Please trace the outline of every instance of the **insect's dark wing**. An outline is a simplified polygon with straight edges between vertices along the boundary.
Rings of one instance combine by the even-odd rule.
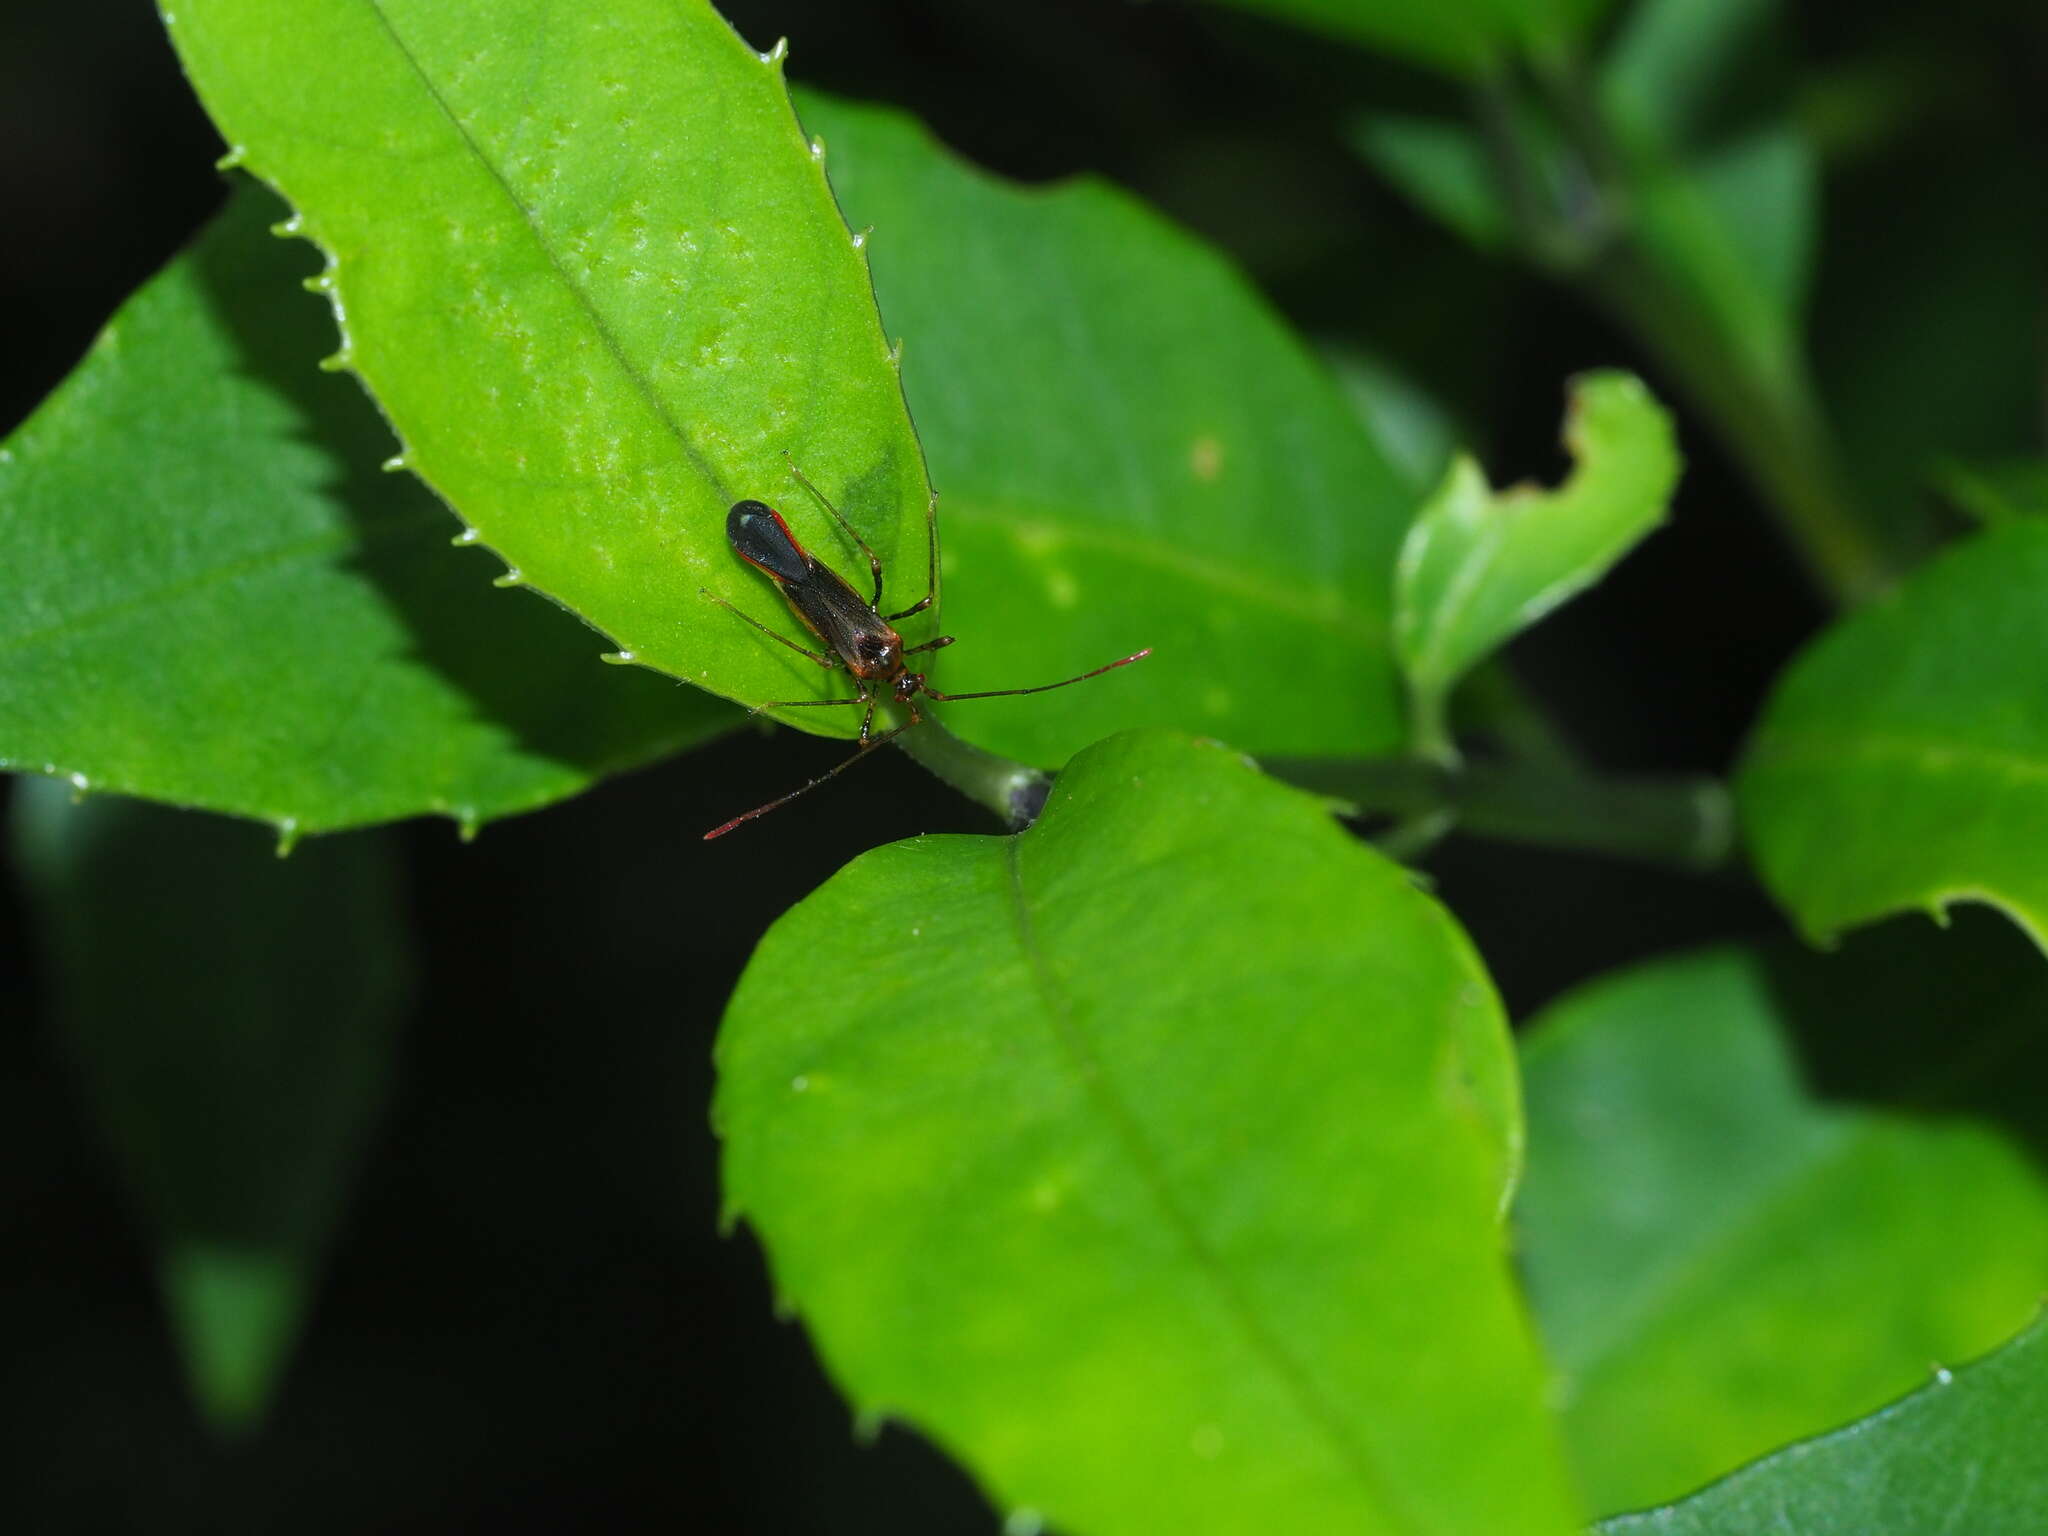
[[[727,531],[729,542],[740,557],[782,583],[800,583],[809,579],[813,563],[791,533],[782,517],[765,503],[753,500],[743,500],[733,505],[728,514]]]
[[[783,586],[784,594],[803,622],[843,658],[851,662],[869,655],[878,639],[893,639],[893,632],[876,617],[864,598],[833,570],[813,560],[807,580]]]

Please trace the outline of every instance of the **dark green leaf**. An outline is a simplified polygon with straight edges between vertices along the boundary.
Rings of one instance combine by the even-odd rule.
[[[261,1414],[288,1352],[349,1177],[384,1096],[394,1027],[411,989],[393,849],[376,834],[323,840],[282,861],[258,832],[219,820],[105,797],[72,806],[63,785],[33,780],[18,788],[14,848],[46,925],[56,1017],[93,1109],[155,1240],[161,1285],[196,1400],[219,1429],[244,1429]]]
[[[1035,192],[997,181],[955,160],[906,118],[805,95],[803,116],[827,141],[833,183],[854,222],[875,225],[874,276],[888,327],[907,338],[903,373],[942,499],[949,607],[962,641],[939,664],[940,686],[962,692],[1052,682],[1151,644],[1158,654],[1136,670],[1047,699],[986,700],[949,713],[948,724],[976,744],[1028,762],[1052,764],[1122,725],[1163,724],[1217,733],[1251,750],[1313,755],[1392,751],[1403,736],[1386,617],[1395,553],[1415,498],[1359,426],[1331,381],[1239,276],[1212,252],[1120,193],[1088,181]]]
[[[1516,234],[1497,177],[1497,169],[1478,130],[1463,123],[1434,118],[1375,114],[1359,122],[1350,137],[1357,150],[1405,194],[1473,246],[1486,252],[1507,249]]]
[[[1899,1536],[1968,1532],[1970,1536],[2037,1536],[2048,1493],[2048,1326],[2037,1321],[2024,1335],[1985,1359],[1955,1372],[1940,1370],[1933,1384],[1881,1413],[1832,1435],[1782,1451],[1674,1507],[1604,1523],[1601,1536],[1745,1536],[1764,1531]]]
[[[2048,940],[2048,668],[2048,524],[2029,520],[1976,537],[1918,573],[1896,596],[1838,624],[1797,659],[1778,684],[1747,754],[1736,788],[1760,873],[1807,933],[1819,937],[1893,911],[1982,899],[2002,907],[2041,943]]]
[[[1551,55],[1568,51],[1608,8],[1608,0],[1434,0],[1422,5],[1409,0],[1225,0],[1241,9],[1262,13],[1459,76],[1478,76],[1519,50]]]
[[[1937,478],[1952,501],[1984,525],[1992,526],[2021,518],[2048,516],[2048,459],[2033,457],[1994,461],[1957,462],[1946,465]]]
[[[1162,732],[1136,732],[1090,747],[1061,775],[1044,818],[1018,838],[925,837],[866,854],[775,925],[743,976],[720,1034],[718,1105],[729,1207],[760,1230],[781,1292],[808,1318],[827,1364],[864,1416],[904,1416],[965,1460],[997,1501],[1081,1533],[1553,1532],[1573,1527],[1534,1357],[1503,1265],[1497,1217],[1517,1121],[1503,1022],[1485,975],[1459,929],[1400,869],[1342,834],[1314,799],[1271,782],[1227,749]]]
[[[2048,1274],[2048,1112],[2034,1086],[2048,1076],[2048,974],[2022,936],[1988,913],[1948,934],[1912,918],[1853,942],[1838,956],[1722,949],[1660,961],[1595,984],[1545,1012],[1525,1038],[1531,1162],[1516,1211],[1529,1290],[1560,1373],[1564,1423],[1591,1505],[1612,1512],[1678,1496],[1774,1447],[1866,1414],[1924,1379],[1930,1362],[1966,1359],[2005,1338],[2032,1314]]]
[[[581,615],[633,659],[747,703],[825,695],[836,680],[702,598],[702,587],[790,625],[768,581],[733,556],[723,536],[727,505],[744,496],[771,499],[832,564],[849,553],[827,513],[796,490],[782,456],[789,454],[891,562],[893,607],[924,593],[926,478],[861,258],[788,104],[778,55],[758,56],[701,0],[625,0],[570,8],[539,0],[451,6],[438,0],[178,0],[170,30],[186,68],[237,157],[286,194],[298,211],[291,224],[330,255],[324,282],[345,322],[340,362],[360,373],[402,438],[405,463],[438,491],[513,574]],[[853,711],[804,709],[789,718],[807,730],[850,735]]]
[[[600,642],[577,623],[526,596],[492,593],[472,557],[446,547],[453,520],[416,481],[376,472],[391,439],[357,389],[311,366],[333,334],[319,304],[297,290],[308,263],[263,231],[273,202],[253,188],[241,194],[199,244],[125,305],[75,374],[0,452],[0,648],[0,763],[103,788],[270,820],[292,835],[439,811],[470,825],[572,795],[600,776],[710,735],[732,717],[703,694],[596,664]]]

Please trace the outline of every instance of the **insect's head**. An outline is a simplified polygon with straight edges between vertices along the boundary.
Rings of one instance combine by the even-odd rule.
[[[893,685],[894,696],[897,701],[907,703],[926,687],[926,675],[921,672],[904,672],[897,677]]]

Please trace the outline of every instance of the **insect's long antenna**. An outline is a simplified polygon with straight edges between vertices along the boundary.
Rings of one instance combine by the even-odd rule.
[[[789,793],[734,818],[704,834],[703,840],[713,840],[750,821],[766,814],[832,779],[849,767],[872,754],[875,749],[921,722],[916,717],[873,737],[850,757]]]
[[[962,693],[945,693],[926,688],[925,693],[931,698],[942,701],[952,701],[1037,693],[1063,687],[1092,678],[1143,659],[1153,653],[1148,646],[1138,652],[1079,675],[1058,682],[1030,687]]]

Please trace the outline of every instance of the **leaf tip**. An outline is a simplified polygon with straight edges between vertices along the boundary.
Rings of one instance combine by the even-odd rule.
[[[466,845],[474,842],[482,826],[480,815],[474,806],[455,807],[450,814],[455,823],[459,840]]]
[[[321,371],[330,373],[353,370],[354,364],[352,350],[345,346],[339,350],[319,360],[318,366]]]
[[[301,831],[299,820],[293,816],[283,816],[274,823],[277,835],[275,854],[280,859],[288,858],[295,849],[300,839]]]
[[[215,169],[222,172],[230,171],[238,168],[244,163],[246,156],[246,147],[238,144],[232,146],[214,161]]]
[[[479,531],[474,527],[465,527],[450,539],[451,545],[458,547],[469,547],[477,545],[480,539]]]
[[[516,567],[508,567],[506,571],[493,579],[492,586],[503,589],[518,587],[525,584],[526,579],[523,573]]]
[[[401,452],[387,458],[381,462],[380,469],[386,473],[395,473],[404,471],[409,467],[405,454]]]
[[[298,238],[304,235],[304,225],[302,216],[296,212],[287,218],[269,226],[271,235],[280,238]]]
[[[789,50],[789,39],[785,36],[778,39],[771,49],[758,55],[761,63],[779,72],[787,58]]]
[[[607,664],[617,666],[630,666],[638,664],[638,658],[635,652],[629,649],[623,649],[613,652],[601,653],[600,660]]]

